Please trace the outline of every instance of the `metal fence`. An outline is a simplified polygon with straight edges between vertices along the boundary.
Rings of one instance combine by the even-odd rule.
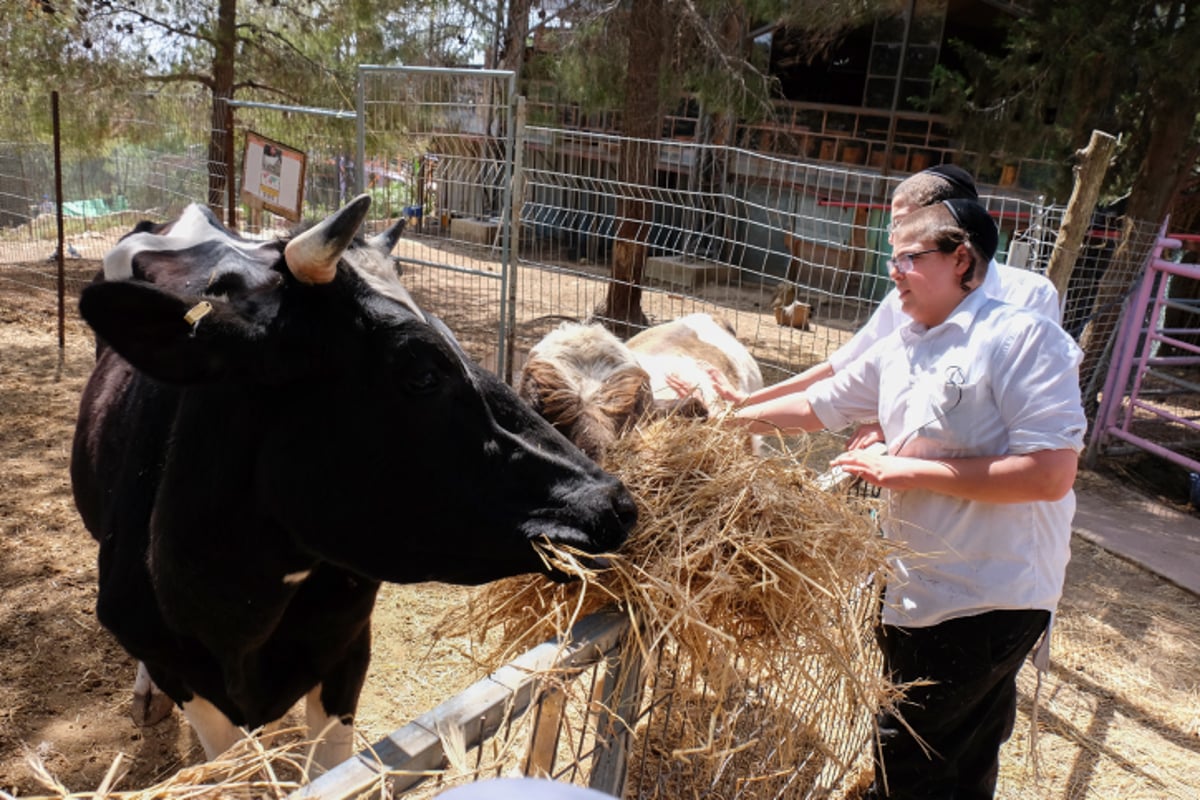
[[[234,152],[240,154],[247,130],[277,139],[307,153],[306,211],[322,215],[363,189],[373,195],[372,226],[406,214],[410,233],[396,253],[419,300],[464,332],[470,352],[505,374],[520,366],[521,354],[562,317],[591,318],[610,290],[614,248],[623,243],[645,247],[645,267],[637,287],[646,317],[653,323],[698,309],[725,314],[762,362],[769,382],[823,360],[862,324],[888,289],[886,231],[890,193],[903,176],[885,177],[876,170],[783,159],[735,148],[676,141],[641,141],[569,128],[520,125],[509,72],[363,67],[355,110],[300,109],[250,103],[235,104]],[[211,110],[203,95],[175,91],[139,95],[117,105],[118,143],[98,152],[64,154],[66,258],[97,259],[136,217],[167,218],[188,203],[206,198],[210,168],[237,176],[233,166],[207,163]],[[1138,259],[1116,258],[1123,244],[1131,254],[1149,250],[1155,230],[1098,213],[1063,299],[1063,326],[1090,349],[1084,386],[1098,393],[1119,308],[1142,265]],[[38,272],[54,252],[53,172],[48,143],[0,144],[0,263]],[[1000,261],[1044,273],[1064,208],[1019,195],[985,194],[983,199],[1001,225]],[[624,149],[652,149],[653,176],[648,183],[622,173]],[[622,210],[635,202],[649,211],[631,230]],[[269,234],[287,224],[267,215],[260,226]]]
[[[581,619],[566,636],[539,645],[414,721],[379,740],[293,794],[293,798],[383,796],[432,797],[448,786],[514,773],[547,777],[635,800],[672,800],[685,796],[739,799],[843,797],[870,767],[869,748],[873,730],[873,708],[846,672],[831,665],[832,656],[815,643],[803,657],[791,651],[759,674],[744,674],[735,691],[724,693],[714,688],[724,684],[699,657],[674,645],[662,646],[644,658],[624,612],[610,609]],[[862,639],[863,657],[878,660],[878,651],[869,646],[878,603],[875,587],[865,586],[844,610],[846,630]],[[795,722],[788,731],[774,727],[781,704]],[[723,724],[705,730],[690,729],[715,719]],[[794,764],[780,759],[779,750],[799,756]],[[687,759],[673,755],[682,747],[694,747]]]
[[[64,108],[63,199],[65,273],[75,286],[137,218],[165,219],[209,194],[210,172],[236,183],[245,134],[253,131],[306,152],[305,207],[309,217],[327,213],[361,190],[373,195],[373,230],[404,214],[411,224],[395,255],[418,302],[444,317],[471,354],[509,379],[531,346],[562,319],[596,318],[613,288],[614,253],[621,245],[643,249],[644,268],[627,282],[650,324],[702,309],[727,317],[773,383],[825,359],[863,324],[891,285],[886,269],[890,193],[901,179],[872,169],[769,156],[739,148],[672,140],[646,141],[567,127],[525,124],[510,72],[363,66],[355,109],[310,109],[235,102],[231,162],[209,162],[213,113],[206,94],[176,88],[112,99],[111,137],[98,145],[70,132],[87,127],[80,109]],[[1098,212],[1062,298],[1063,325],[1087,351],[1081,381],[1090,412],[1104,384],[1119,315],[1157,233],[1154,226]],[[54,175],[51,140],[39,134],[35,141],[0,143],[0,283],[47,289],[57,280]],[[1045,272],[1064,213],[1063,206],[984,187],[983,201],[1001,224],[999,262]],[[266,213],[255,227],[234,192],[225,192],[247,234],[270,236],[289,224]],[[648,179],[627,173],[630,150],[642,151],[653,168]]]
[[[597,317],[614,285],[613,258],[618,245],[644,248],[644,269],[630,283],[650,324],[702,309],[727,317],[761,363],[769,383],[823,361],[864,323],[891,286],[885,268],[890,194],[901,178],[870,169],[769,156],[739,148],[672,140],[648,141],[559,126],[525,125],[510,72],[363,66],[355,109],[311,109],[235,102],[231,153],[238,159],[250,130],[306,152],[305,205],[307,216],[323,215],[362,190],[373,195],[373,230],[404,214],[411,224],[395,255],[418,302],[444,317],[472,355],[507,378],[521,366],[524,352],[561,320]],[[208,195],[210,172],[238,181],[237,164],[209,162],[212,104],[203,93],[174,88],[113,99],[111,129],[119,133],[99,145],[69,134],[85,124],[79,109],[63,108],[64,261],[74,286],[137,218],[165,219]],[[1090,412],[1103,386],[1119,315],[1157,233],[1154,226],[1098,212],[1062,298],[1063,325],[1087,351],[1081,381]],[[36,141],[0,143],[0,283],[47,289],[57,280],[54,177],[51,141],[40,134]],[[1062,206],[985,187],[982,199],[1002,227],[998,261],[1044,273],[1065,211]],[[255,227],[234,192],[228,192],[242,227],[250,235],[272,235],[290,224],[266,213]],[[630,148],[644,151],[653,167],[649,180],[626,174]],[[634,206],[643,210],[636,221],[625,212]]]
[[[443,318],[473,356],[498,373],[506,373],[513,279],[510,270],[509,244],[514,125],[513,112],[515,87],[512,73],[503,71],[361,66],[358,102],[360,182],[370,193],[396,185],[401,190],[399,206],[372,203],[372,219],[381,226],[402,212],[410,219],[407,234],[394,251],[414,300]]]

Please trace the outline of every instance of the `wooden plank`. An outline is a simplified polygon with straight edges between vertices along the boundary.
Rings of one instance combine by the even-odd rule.
[[[580,670],[599,661],[615,646],[628,625],[628,618],[616,611],[593,614],[581,620],[571,629],[566,645],[558,639],[549,640],[529,651],[485,678],[294,792],[290,797],[335,800],[370,793],[377,795],[386,779],[392,793],[400,793],[422,781],[428,772],[443,769],[445,758],[440,732],[459,730],[467,748],[476,746],[493,734],[510,714],[515,717],[525,712],[534,699],[538,673],[549,671]],[[389,778],[381,777],[388,772],[402,772]]]
[[[616,797],[624,797],[628,768],[629,747],[632,733],[628,723],[634,720],[645,684],[642,676],[643,658],[639,649],[633,648],[634,654],[626,664],[610,658],[610,668],[605,683],[605,701],[598,719],[596,735],[598,752],[593,763],[589,786]],[[606,711],[615,707],[615,713],[611,715]]]
[[[549,777],[553,772],[566,702],[566,693],[553,687],[539,703],[538,718],[531,739],[525,770],[526,775],[536,777]]]
[[[1075,181],[1073,190],[1064,213],[1047,269],[1046,275],[1054,284],[1060,296],[1060,302],[1065,299],[1071,276],[1079,256],[1085,233],[1091,228],[1092,220],[1104,179],[1116,146],[1117,138],[1105,132],[1094,129],[1087,148],[1076,152],[1081,162],[1074,167]]]

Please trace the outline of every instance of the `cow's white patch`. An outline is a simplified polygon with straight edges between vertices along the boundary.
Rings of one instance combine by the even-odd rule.
[[[270,254],[268,261],[277,257],[277,251],[271,243],[243,242],[234,238],[225,231],[214,227],[200,206],[191,203],[165,234],[158,234],[146,232],[130,235],[123,239],[103,257],[103,268],[105,280],[126,280],[132,277],[132,264],[136,255],[144,251],[165,252],[184,250],[206,241],[220,241],[252,258],[261,252]],[[255,260],[263,260],[261,256]]]
[[[320,699],[321,685],[317,685],[306,696],[306,721],[309,737],[313,742],[313,762],[328,770],[349,758],[353,752],[353,726],[330,714],[326,711]]]
[[[137,667],[134,688],[134,694],[148,694],[153,691],[154,685],[147,668],[143,662],[139,661]]]
[[[311,569],[285,574],[282,581],[286,584],[292,585],[301,583],[309,577],[311,573]]]
[[[727,376],[733,384],[746,393],[755,391],[763,386],[763,380],[759,366],[745,346],[741,344],[725,325],[706,313],[697,313],[681,317],[678,321],[693,331],[699,340],[721,351],[730,361],[736,374]]]
[[[196,694],[193,699],[183,704],[183,712],[199,739],[208,760],[212,760],[246,736],[245,731],[232,723],[226,715],[205,699]]]

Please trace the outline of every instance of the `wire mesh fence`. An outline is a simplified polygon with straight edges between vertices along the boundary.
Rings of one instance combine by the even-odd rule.
[[[373,195],[372,231],[403,215],[410,224],[395,256],[415,297],[460,332],[471,354],[510,379],[529,348],[562,319],[610,319],[619,303],[633,299],[643,325],[699,310],[721,315],[732,324],[773,382],[825,360],[860,328],[892,286],[886,267],[891,192],[904,176],[858,166],[798,160],[676,139],[645,141],[558,125],[525,125],[516,116],[512,74],[494,71],[361,67],[357,109],[310,109],[234,102],[233,134],[224,159],[212,159],[213,119],[223,119],[203,92],[177,88],[113,98],[107,139],[84,143],[93,121],[74,108],[63,109],[62,208],[66,270],[95,271],[95,262],[138,219],[166,220],[188,204],[219,196],[218,212],[249,235],[274,236],[291,224],[269,214],[251,215],[237,192],[239,159],[250,131],[305,152],[304,215],[321,217],[361,190]],[[1158,232],[1154,225],[1097,212],[1061,298],[1063,327],[1086,349],[1080,384],[1090,405],[1101,388],[1120,312]],[[52,142],[41,131],[28,141],[0,143],[0,271],[4,281],[44,288],[56,280],[56,201]],[[998,262],[1045,274],[1065,209],[1041,198],[984,189],[982,200],[1000,224]],[[619,266],[620,248],[632,251],[633,271]]]
[[[695,310],[717,311],[729,319],[763,365],[768,383],[825,360],[861,326],[892,287],[886,268],[891,193],[906,175],[886,177],[875,171],[792,161],[728,147],[672,142],[631,142],[611,135],[533,126],[524,138],[520,238],[521,265],[561,275],[559,281],[525,280],[518,295],[518,336],[521,322],[556,313],[584,317],[597,313],[613,283],[615,254],[620,244],[645,246],[645,270],[633,279],[649,322],[662,321]],[[1119,310],[1154,236],[1153,227],[1098,213],[1061,299],[1063,327],[1079,340],[1090,326],[1089,348],[1102,347],[1110,314]],[[1035,198],[985,193],[981,199],[1001,226],[999,262],[1045,275],[1065,208]],[[654,183],[639,183],[622,172],[621,149],[632,146],[655,149]],[[625,209],[640,204],[644,214],[632,228]],[[1085,387],[1103,363],[1090,361]]]
[[[552,639],[524,653],[485,678],[301,789],[296,797],[350,797],[369,793],[416,798],[432,797],[452,786],[498,776],[531,775],[598,789],[604,793],[633,800],[665,800],[688,796],[738,799],[844,797],[870,772],[869,746],[874,730],[870,690],[857,685],[845,669],[832,668],[829,644],[814,640],[780,653],[770,664],[722,664],[673,640],[646,654],[630,631],[627,613],[611,608],[579,620],[565,639]],[[882,670],[877,650],[869,646],[879,601],[876,585],[864,584],[843,610],[844,618],[832,623],[862,642],[854,648],[868,663],[862,670]]]
[[[228,169],[235,177],[235,182],[240,188],[245,178],[237,168],[245,151],[248,133],[279,142],[305,155],[301,198],[305,216],[319,218],[329,214],[349,201],[358,193],[354,171],[356,114],[349,110],[309,108],[234,101],[233,106],[233,142],[234,164]],[[250,234],[267,237],[284,233],[295,223],[279,215],[247,205],[240,191],[234,192],[240,229]],[[375,199],[386,201],[383,195]]]
[[[373,194],[373,225],[406,215],[410,235],[397,253],[415,289],[438,311],[440,296],[455,316],[464,313],[455,288],[470,274],[498,315],[493,323],[497,340],[513,337],[515,346],[480,348],[497,366],[511,349],[515,361],[558,317],[588,318],[597,314],[618,282],[636,290],[647,321],[654,322],[699,309],[725,314],[763,362],[770,381],[825,359],[861,325],[891,286],[886,269],[890,193],[901,178],[874,170],[783,159],[741,149],[669,140],[649,142],[567,128],[529,126],[514,149],[513,89],[508,72],[363,67],[358,110],[298,110],[251,103],[235,104],[233,152],[240,154],[248,130],[279,140],[308,154],[304,196],[307,216],[326,214],[361,189]],[[66,258],[96,259],[137,218],[167,219],[189,202],[206,199],[213,170],[237,181],[234,166],[209,161],[213,113],[205,95],[186,91],[135,94],[114,105],[112,146],[88,152],[66,152],[63,173]],[[1095,352],[1102,349],[1156,232],[1151,227],[1098,213],[1062,300],[1064,328]],[[0,144],[0,263],[39,273],[55,251],[53,163],[48,143]],[[982,199],[1001,224],[1000,262],[1044,273],[1064,208],[1022,196],[986,193]],[[518,188],[516,270],[507,282],[509,186]],[[614,279],[615,250],[622,245],[640,248],[641,272]],[[250,233],[276,233],[288,223],[266,215],[255,227],[242,206],[236,217]],[[645,150],[652,168],[640,175],[630,175],[630,148]],[[459,283],[433,278],[443,268]],[[1104,360],[1097,354],[1088,368],[1095,372]],[[481,288],[498,280],[510,288]],[[471,316],[486,313],[477,302]],[[69,109],[63,126],[74,125]]]
[[[385,202],[372,204],[371,218],[381,223],[403,213],[408,219],[406,236],[393,251],[415,300],[442,317],[459,336],[467,350],[487,366],[503,374],[508,351],[505,345],[510,316],[508,245],[513,123],[513,74],[498,71],[363,66],[360,70],[359,133],[362,184],[369,193],[385,192]]]

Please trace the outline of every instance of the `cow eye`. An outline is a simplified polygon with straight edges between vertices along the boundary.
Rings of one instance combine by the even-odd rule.
[[[415,373],[409,376],[406,382],[409,390],[416,394],[428,394],[434,391],[437,387],[439,383],[438,375],[434,369],[427,369]]]

